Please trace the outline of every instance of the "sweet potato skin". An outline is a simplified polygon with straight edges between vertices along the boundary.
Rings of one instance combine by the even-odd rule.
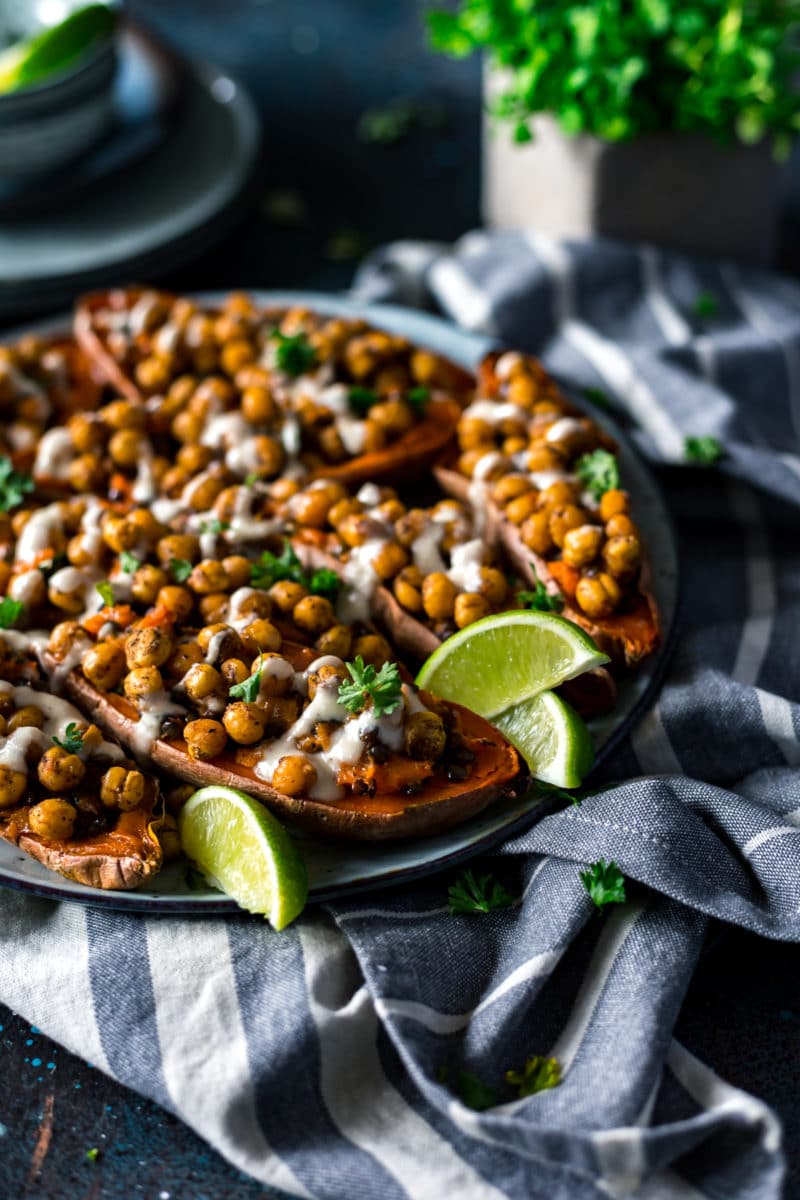
[[[410,797],[399,793],[372,796],[347,796],[341,801],[326,802],[288,797],[256,777],[246,760],[248,751],[214,762],[200,762],[190,759],[183,738],[159,738],[153,743],[147,758],[150,763],[197,787],[216,784],[238,788],[257,798],[281,817],[309,833],[328,837],[365,841],[379,841],[431,835],[461,823],[482,810],[502,794],[511,793],[520,773],[520,761],[514,748],[481,718],[458,705],[452,705],[460,715],[463,730],[478,759],[474,775],[464,782],[435,780],[435,786]],[[76,671],[67,679],[67,691],[78,704],[90,705],[96,722],[126,745],[133,746],[137,712],[121,697],[99,693]],[[302,647],[305,656],[314,654]]]

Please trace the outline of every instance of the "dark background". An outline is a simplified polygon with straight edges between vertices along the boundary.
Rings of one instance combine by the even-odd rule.
[[[165,281],[174,288],[291,287],[335,289],[347,286],[357,259],[369,248],[397,236],[450,240],[479,223],[480,68],[478,62],[450,63],[425,52],[417,0],[131,0],[128,10],[189,56],[215,62],[248,84],[263,118],[264,140],[261,168],[245,219],[222,244]],[[111,1200],[247,1200],[272,1193],[228,1165],[189,1130],[159,1108],[114,1083],[58,1047],[0,1006],[0,1200],[19,1196]],[[736,930],[717,928],[689,992],[675,1036],[730,1082],[771,1102],[782,1118],[791,1171],[786,1196],[800,1196],[800,947],[768,943]],[[357,132],[364,109],[403,105],[411,101],[411,125],[402,139],[387,146],[366,141]],[[789,208],[784,224],[779,264],[800,273],[798,222]]]

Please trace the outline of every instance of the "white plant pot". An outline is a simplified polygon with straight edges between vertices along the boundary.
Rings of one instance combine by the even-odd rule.
[[[501,228],[533,228],[557,237],[582,238],[598,235],[651,243],[690,252],[767,263],[771,258],[776,234],[782,175],[767,146],[721,145],[700,135],[646,135],[626,143],[605,143],[591,136],[568,137],[550,116],[539,116],[533,121],[534,141],[523,145],[513,143],[510,125],[486,117],[484,131],[483,208],[486,225]]]

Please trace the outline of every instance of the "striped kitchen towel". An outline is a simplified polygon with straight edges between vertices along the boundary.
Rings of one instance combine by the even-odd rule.
[[[768,274],[611,243],[565,244],[530,235],[474,233],[455,246],[397,245],[376,254],[358,274],[356,295],[437,308],[465,326],[542,355],[550,368],[579,387],[604,390],[657,466],[681,535],[685,593],[681,638],[657,704],[602,769],[597,795],[544,819],[480,862],[515,896],[512,906],[483,915],[450,915],[445,877],[311,911],[280,936],[250,918],[161,921],[0,894],[0,999],[78,1054],[179,1115],[234,1163],[265,1183],[273,1195],[388,1200],[605,1200],[609,1197],[763,1200],[781,1194],[781,1128],[768,1106],[723,1081],[672,1038],[674,1023],[711,919],[732,922],[773,938],[800,940],[800,331],[800,289]],[[617,861],[628,879],[629,901],[602,917],[594,912],[578,871],[601,857]],[[537,1055],[557,1058],[563,1078],[557,1087],[521,1096],[504,1078]],[[682,466],[684,438],[717,436],[727,453],[714,469]]]

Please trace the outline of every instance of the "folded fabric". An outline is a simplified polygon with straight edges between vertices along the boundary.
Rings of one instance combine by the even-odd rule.
[[[597,793],[538,822],[480,862],[515,896],[512,906],[483,915],[451,915],[445,876],[313,910],[279,936],[250,918],[187,920],[140,918],[0,893],[0,999],[79,1055],[178,1114],[231,1161],[283,1195],[482,1200],[693,1197],[757,1200],[779,1196],[784,1167],[779,1122],[764,1103],[726,1084],[673,1039],[673,1027],[711,918],[732,922],[773,938],[800,940],[800,551],[797,534],[800,500],[800,288],[770,275],[613,243],[562,244],[531,235],[474,233],[453,248],[401,244],[379,252],[360,270],[355,295],[439,309],[463,325],[535,353],[575,388],[602,389],[658,467],[681,537],[684,593],[681,636],[658,702],[597,775]],[[578,870],[601,857],[618,862],[629,882],[627,903],[602,916],[594,912]],[[521,1098],[504,1076],[537,1054],[559,1060],[559,1085]],[[726,455],[714,469],[682,465],[685,436],[719,437]]]

